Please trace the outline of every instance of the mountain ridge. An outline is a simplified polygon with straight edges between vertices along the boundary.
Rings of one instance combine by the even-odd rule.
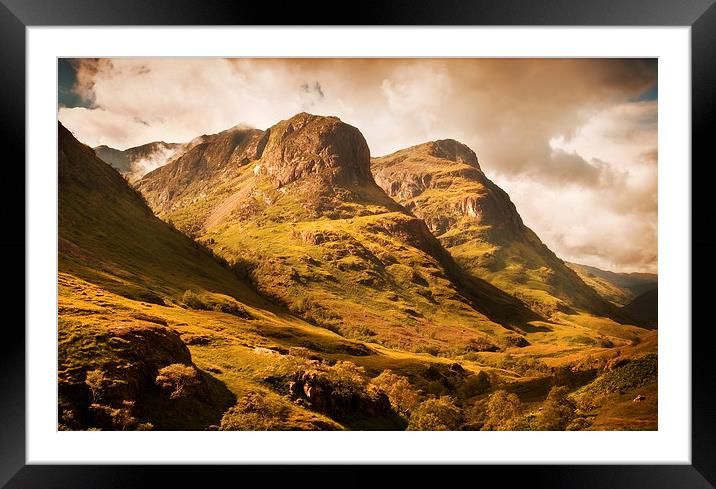
[[[136,181],[154,168],[160,167],[170,161],[174,156],[182,151],[187,145],[180,143],[169,143],[162,141],[154,141],[123,150],[119,150],[106,145],[101,145],[93,148],[95,153],[100,159],[114,168],[131,181]]]
[[[376,184],[371,173],[368,146],[359,130],[335,118],[300,113],[255,135],[256,149],[253,160],[225,166],[225,172],[201,160],[188,161],[188,153],[146,176],[136,184],[155,211],[235,263],[247,263],[260,290],[306,316],[350,335],[367,329],[358,323],[370,322],[376,326],[368,334],[391,338],[398,343],[406,340],[405,322],[425,323],[427,329],[457,330],[459,314],[476,315],[466,323],[479,325],[494,340],[509,338],[521,344],[525,341],[510,331],[509,325],[540,318],[521,303],[490,284],[464,273],[430,232],[424,222],[401,207]],[[177,179],[191,173],[195,167],[212,168],[184,187],[174,187],[165,177],[172,174]],[[358,301],[352,309],[341,303],[359,291],[370,301]],[[397,308],[396,317],[376,312],[387,309],[395,300],[407,302]],[[436,315],[446,314],[453,318],[439,327]],[[448,303],[460,304],[453,312],[445,312]],[[417,341],[435,344],[429,337]],[[505,330],[493,320],[509,326]]]
[[[592,266],[568,262],[564,262],[571,268],[576,271],[581,278],[607,300],[619,305],[625,305],[638,296],[658,286],[658,275],[656,274],[641,272],[616,272],[605,270]]]
[[[372,160],[372,170],[377,183],[391,196],[425,222],[459,264],[474,274],[515,295],[544,314],[582,309],[598,315],[622,319],[618,309],[605,301],[545,245],[531,229],[526,226],[507,193],[488,178],[480,169],[476,154],[465,145],[453,140],[448,140],[451,147],[460,148],[468,158],[435,149],[446,144],[444,140],[423,143]]]
[[[449,409],[450,425],[439,429],[499,429],[485,407],[503,394],[519,404],[510,424],[527,429],[592,429],[656,429],[655,331],[584,314],[542,319],[506,292],[464,270],[419,217],[393,200],[366,173],[365,151],[345,152],[329,136],[336,121],[300,113],[284,147],[287,124],[274,129],[275,145],[265,152],[270,132],[237,127],[192,139],[189,149],[132,188],[120,174],[58,124],[59,193],[58,350],[59,429],[256,430],[387,429],[436,429],[433,423],[422,424],[438,407]],[[479,162],[455,141],[442,141],[429,150],[430,157],[455,158],[459,173],[479,171]],[[571,412],[554,417],[554,384],[573,391],[589,418]],[[359,130],[341,127],[350,148]],[[463,213],[483,211],[478,202],[457,207]],[[634,371],[647,373],[633,384]],[[323,142],[317,127],[327,128]]]

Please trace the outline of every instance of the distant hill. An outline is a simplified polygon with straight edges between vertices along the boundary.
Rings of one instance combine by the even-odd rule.
[[[535,233],[525,225],[507,193],[491,181],[482,171],[475,153],[467,146],[457,141],[449,139],[429,142],[398,151],[386,156],[372,159],[372,170],[376,181],[386,192],[427,224],[432,232],[462,267],[526,302],[532,308],[546,314],[579,310],[602,316],[619,318],[620,311],[597,294],[541,241]]]
[[[654,328],[658,327],[658,289],[655,288],[641,294],[623,307],[623,311],[632,317],[640,321],[640,323]]]
[[[96,155],[102,160],[117,170],[129,180],[134,181],[140,178],[150,171],[167,163],[174,156],[182,151],[187,145],[175,143],[168,143],[161,141],[157,141],[124,150],[120,150],[103,145],[94,148]]]
[[[625,305],[638,296],[650,290],[656,289],[658,285],[658,275],[647,273],[620,273],[602,270],[598,268],[590,266],[567,262],[567,265],[578,273],[581,278],[604,298],[618,305]]]
[[[264,131],[236,128],[208,137],[168,164],[146,175],[136,185],[158,215],[210,246],[229,261],[247,269],[260,291],[307,319],[350,337],[368,338],[386,345],[412,349],[427,348],[478,349],[524,343],[523,338],[506,328],[539,317],[514,298],[486,282],[464,273],[421,220],[403,209],[376,184],[371,173],[368,146],[359,130],[333,117],[324,117],[301,113]]]

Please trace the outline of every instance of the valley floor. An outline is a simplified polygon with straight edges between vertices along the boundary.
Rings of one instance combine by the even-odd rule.
[[[442,429],[657,430],[656,332],[586,315],[562,315],[553,322],[531,322],[522,332],[531,344],[495,352],[470,352],[450,358],[389,348],[376,343],[352,340],[294,317],[284,310],[248,306],[242,311],[223,312],[132,300],[67,273],[59,272],[59,339],[60,429],[275,430],[357,429],[370,430]],[[136,352],[138,337],[147,353]]]

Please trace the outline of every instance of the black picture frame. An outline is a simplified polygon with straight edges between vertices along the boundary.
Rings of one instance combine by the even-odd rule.
[[[692,262],[699,265],[692,269],[692,465],[511,465],[450,467],[450,478],[483,484],[497,476],[499,480],[526,487],[573,488],[713,488],[716,484],[716,374],[712,358],[711,325],[697,314],[709,301],[710,289],[705,282],[699,287],[695,277],[713,277],[715,242],[706,220],[712,206],[705,193],[708,178],[698,178],[713,160],[711,128],[716,117],[716,7],[713,0],[514,0],[460,1],[399,0],[340,5],[320,0],[285,4],[212,0],[0,0],[0,79],[2,106],[0,136],[3,140],[4,172],[5,187],[2,211],[6,231],[0,246],[8,262],[4,272],[11,275],[14,290],[25,282],[23,265],[33,258],[26,253],[24,212],[20,212],[20,202],[24,202],[24,181],[25,129],[25,28],[31,26],[150,25],[436,25],[637,26],[691,26],[692,123]],[[19,321],[7,314],[2,330],[3,349],[0,358],[0,485],[10,488],[128,488],[161,483],[164,487],[213,486],[225,478],[236,481],[267,480],[273,485],[318,482],[314,466],[273,467],[217,466],[52,466],[26,465],[25,440],[25,335]],[[335,484],[364,484],[377,479],[384,467],[351,466],[337,468]],[[413,466],[409,472],[424,481],[445,475],[434,467]],[[7,304],[6,308],[20,311],[20,304]],[[24,320],[24,312],[13,317]]]

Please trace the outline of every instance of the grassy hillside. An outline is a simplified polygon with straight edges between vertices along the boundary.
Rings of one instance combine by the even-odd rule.
[[[609,404],[591,408],[595,417],[585,421],[564,406],[564,395],[551,392],[556,384],[574,393],[620,362],[656,351],[656,332],[585,314],[559,313],[554,321],[523,318],[504,327],[479,310],[489,304],[509,310],[516,303],[461,272],[420,220],[405,212],[380,189],[358,181],[362,170],[341,173],[326,151],[302,160],[304,175],[294,182],[296,166],[265,168],[269,160],[244,160],[264,139],[226,133],[213,148],[210,136],[197,139],[194,163],[180,162],[193,172],[189,179],[175,166],[155,172],[179,184],[176,196],[152,193],[164,215],[200,238],[203,246],[155,216],[140,196],[119,174],[59,126],[58,408],[60,429],[281,430],[400,429],[603,429],[615,426]],[[619,414],[619,429],[651,428],[640,421],[656,414],[650,393],[638,413],[623,408]],[[515,402],[509,417],[494,414],[505,403]],[[206,249],[205,245],[232,262],[230,267]],[[216,170],[222,177],[206,181]],[[548,415],[532,416],[542,408]]]
[[[63,127],[59,125],[59,347],[60,361],[59,368],[61,420],[68,427],[85,426],[118,427],[106,419],[138,418],[158,428],[185,429],[205,429],[219,422],[226,409],[247,390],[266,391],[266,387],[251,377],[226,375],[214,364],[223,358],[242,373],[245,368],[240,355],[251,357],[256,348],[276,345],[270,338],[279,337],[284,348],[307,345],[318,351],[337,352],[349,356],[371,353],[365,346],[349,342],[322,328],[317,328],[289,315],[287,311],[264,300],[199,245],[154,216],[136,192],[130,188],[117,172],[97,158],[91,149],[81,144]],[[121,336],[123,328],[150,329],[155,326],[177,332],[190,347],[191,358],[171,354],[171,343],[163,342],[161,331],[156,340],[156,349],[170,351],[160,362],[195,363],[210,390],[199,399],[186,399],[187,412],[172,410],[167,416],[161,415],[172,403],[160,395],[143,377],[156,374],[157,365],[147,365],[136,353],[137,346]],[[341,427],[335,423],[283,400],[284,424],[288,428]],[[95,370],[103,372],[103,412],[91,412],[86,375]],[[124,401],[134,403],[131,416],[123,411]],[[138,421],[127,429],[136,429]]]
[[[513,326],[538,318],[519,302],[487,283],[464,274],[421,221],[403,210],[375,184],[370,174],[368,148],[358,130],[335,119],[302,114],[276,125],[260,136],[254,132],[230,140],[225,132],[207,140],[205,146],[146,176],[137,186],[161,217],[193,235],[250,277],[261,292],[311,322],[349,337],[402,349],[451,353],[501,348],[526,343]]]
[[[581,280],[578,275],[541,242],[535,233],[524,225],[518,212],[506,193],[486,177],[481,170],[475,153],[466,146],[454,140],[442,140],[411,147],[381,158],[372,158],[372,170],[376,180],[385,191],[427,223],[433,233],[462,267],[522,300],[534,309],[548,316],[558,312],[583,311],[592,314],[620,319],[618,309],[603,299]]]
[[[59,231],[59,268],[101,285],[108,290],[132,298],[149,302],[172,304],[180,302],[184,292],[188,290],[220,300],[230,296],[246,304],[259,306],[267,304],[254,291],[238,280],[230,270],[219,263],[201,246],[156,218],[138,193],[131,188],[116,171],[98,159],[90,148],[78,143],[64,127],[59,127]]]

